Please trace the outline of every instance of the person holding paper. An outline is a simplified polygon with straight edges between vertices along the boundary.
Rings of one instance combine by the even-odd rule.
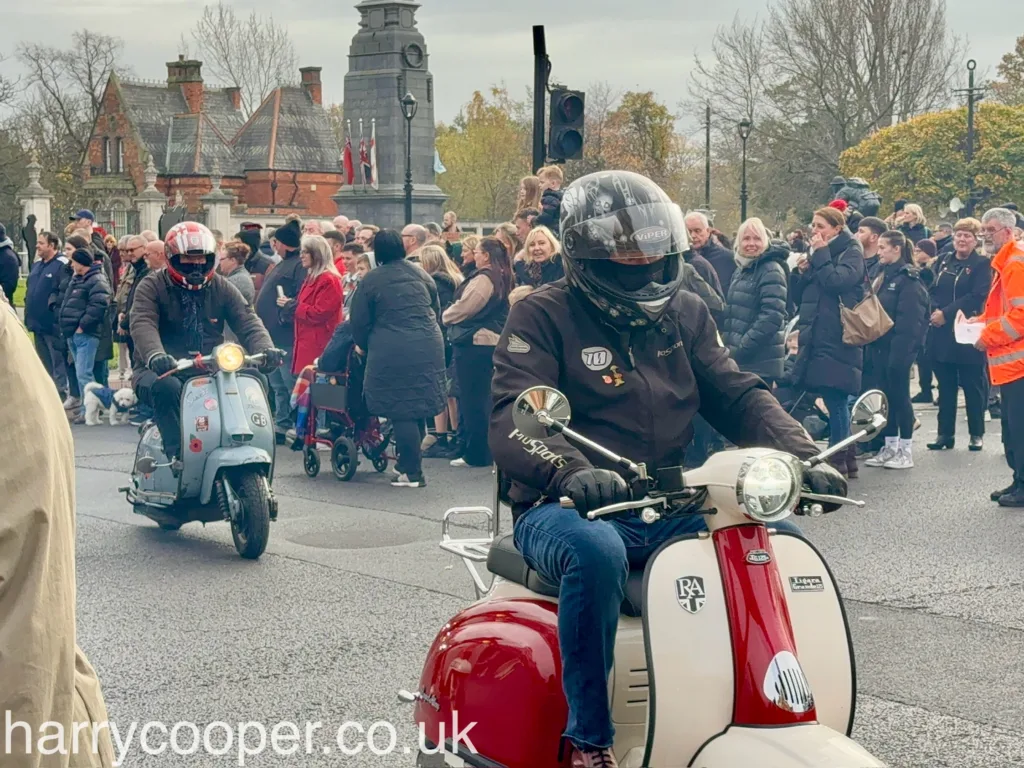
[[[987,325],[975,346],[987,353],[991,383],[1001,388],[1002,404],[1002,437],[1007,462],[1013,473],[1013,482],[1006,488],[992,493],[990,498],[1004,507],[1024,508],[1024,245],[1015,240],[1016,213],[1004,208],[994,208],[986,212],[982,219],[982,232],[986,252],[992,255],[992,268],[996,275],[985,304],[983,319]]]
[[[970,345],[957,343],[954,328],[957,316],[961,312],[967,317],[973,317],[981,311],[988,293],[992,276],[989,261],[979,252],[981,224],[976,218],[965,218],[955,223],[953,238],[954,252],[939,259],[933,266],[934,278],[930,291],[932,309],[927,341],[927,353],[939,385],[938,437],[928,445],[929,450],[953,449],[955,442],[957,406],[959,389],[964,391],[970,440],[968,450],[977,451],[983,448],[984,414],[987,400],[986,365],[985,356]]]

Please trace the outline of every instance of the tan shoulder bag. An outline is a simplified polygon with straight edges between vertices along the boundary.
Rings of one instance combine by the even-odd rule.
[[[845,306],[840,297],[839,301],[841,321],[843,328],[843,343],[852,346],[862,346],[872,343],[886,334],[894,325],[893,321],[886,312],[877,296],[875,286],[868,280],[868,294],[852,309]]]

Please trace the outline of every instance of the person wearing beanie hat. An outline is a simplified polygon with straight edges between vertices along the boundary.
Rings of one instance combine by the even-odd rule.
[[[252,227],[248,228],[244,226],[237,234],[236,238],[246,244],[250,250],[250,254],[245,262],[244,266],[252,278],[255,290],[258,294],[267,273],[274,268],[274,261],[260,250],[261,242],[260,230]]]
[[[101,336],[105,330],[111,297],[111,289],[104,270],[103,262],[94,258],[92,252],[84,248],[76,248],[71,255],[71,267],[74,274],[69,284],[58,314],[58,324],[74,361],[75,374],[79,385],[79,391],[84,396],[86,385],[95,380],[95,364]]]
[[[268,374],[268,382],[274,394],[275,426],[278,443],[283,445],[288,430],[294,426],[293,410],[291,406],[291,396],[296,377],[290,372],[295,343],[294,332],[294,321],[299,293],[308,271],[302,266],[299,248],[301,232],[297,221],[291,221],[276,230],[271,244],[281,260],[266,272],[256,298],[255,310],[270,334],[276,347],[287,352],[285,363]]]

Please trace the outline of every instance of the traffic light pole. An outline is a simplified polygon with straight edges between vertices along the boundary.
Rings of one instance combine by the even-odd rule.
[[[545,108],[546,104],[550,64],[547,56],[544,25],[533,26],[533,44],[535,63],[534,96],[533,147],[532,151],[533,169],[534,174],[546,163],[546,150],[545,143],[546,121]]]

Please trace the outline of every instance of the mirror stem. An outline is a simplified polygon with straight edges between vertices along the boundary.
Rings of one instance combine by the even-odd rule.
[[[803,462],[809,468],[817,465],[825,461],[832,456],[852,444],[858,441],[863,437],[872,434],[875,430],[868,428],[852,435],[833,446],[818,454],[810,460]]]
[[[551,419],[543,411],[537,414],[539,421],[554,431],[595,451],[612,461],[622,468],[639,475],[643,476],[640,467],[631,461],[612,452],[565,426]]]

